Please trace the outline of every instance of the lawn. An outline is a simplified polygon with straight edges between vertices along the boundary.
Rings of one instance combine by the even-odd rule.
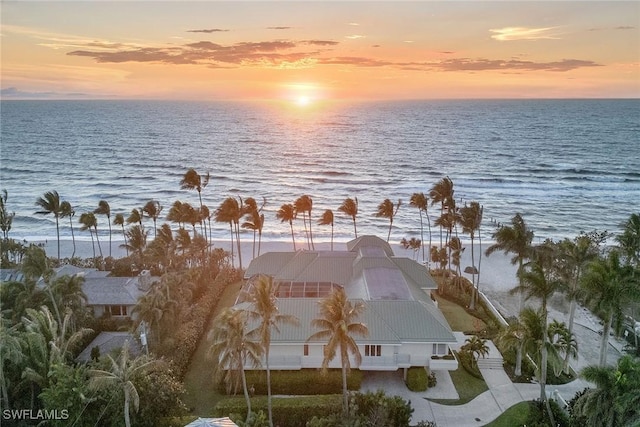
[[[480,331],[486,328],[486,324],[482,320],[471,315],[463,308],[455,303],[443,298],[436,293],[438,292],[432,292],[432,294],[438,303],[438,306],[442,312],[453,331],[460,331],[464,332],[473,331]]]
[[[209,327],[205,333],[194,354],[187,372],[183,381],[187,392],[183,399],[190,412],[202,416],[212,415],[214,407],[219,400],[228,396],[217,393],[211,373],[210,361],[206,360],[206,355],[208,347],[206,337],[209,331],[213,326],[214,319],[225,307],[229,307],[233,305],[243,282],[238,282],[228,286],[225,290],[220,301],[214,309]]]
[[[484,380],[475,377],[470,374],[460,365],[457,370],[449,372],[450,376],[459,395],[459,400],[449,399],[429,399],[430,401],[441,404],[450,405],[461,405],[469,402],[482,393],[488,390],[488,388]]]
[[[506,427],[523,426],[527,421],[531,405],[530,402],[521,402],[509,408],[491,423],[485,425],[484,427]]]

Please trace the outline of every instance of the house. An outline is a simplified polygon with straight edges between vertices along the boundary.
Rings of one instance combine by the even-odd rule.
[[[143,270],[138,277],[108,277],[109,271],[100,271],[96,269],[82,268],[70,265],[65,265],[55,270],[51,280],[64,276],[80,275],[84,277],[82,289],[87,298],[87,305],[92,311],[95,317],[106,315],[122,319],[131,318],[133,309],[137,303],[139,298],[147,292],[152,284],[157,278],[151,277],[149,271]],[[40,278],[38,284],[44,287],[44,280]]]
[[[278,285],[277,303],[280,313],[297,316],[300,325],[279,324],[279,331],[272,331],[269,366],[273,369],[290,370],[322,367],[324,341],[306,341],[317,330],[311,326],[311,321],[319,316],[319,301],[337,287],[343,288],[351,301],[362,303],[365,308],[358,320],[368,326],[369,334],[366,338],[355,337],[362,356],[361,370],[390,371],[417,366],[435,370],[456,370],[458,363],[449,350],[456,342],[456,338],[443,315],[431,299],[430,292],[438,288],[426,267],[408,258],[395,256],[391,247],[387,242],[374,236],[363,236],[347,243],[347,251],[307,251],[266,253],[254,259],[247,269],[244,277],[247,281],[238,295],[236,307],[241,308],[247,304],[247,296],[252,284],[251,279],[258,275],[270,275]],[[328,366],[339,369],[340,362],[337,356]]]

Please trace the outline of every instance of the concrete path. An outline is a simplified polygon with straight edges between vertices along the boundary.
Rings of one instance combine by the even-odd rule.
[[[415,425],[420,421],[435,421],[438,427],[460,427],[483,426],[495,419],[507,409],[520,402],[537,399],[540,395],[540,386],[536,384],[513,384],[503,368],[479,368],[490,390],[481,394],[469,403],[462,405],[444,405],[432,402],[427,399],[457,399],[458,395],[447,371],[439,371],[435,373],[438,380],[437,386],[422,393],[415,393],[408,390],[404,383],[401,371],[393,372],[366,372],[361,391],[373,391],[380,389],[391,395],[398,395],[411,402],[414,411],[411,422]],[[578,379],[570,383],[562,385],[547,385],[546,390],[548,395],[557,390],[564,399],[568,401],[579,391],[588,386],[585,381]],[[490,341],[490,352],[487,358],[500,358],[499,353]]]

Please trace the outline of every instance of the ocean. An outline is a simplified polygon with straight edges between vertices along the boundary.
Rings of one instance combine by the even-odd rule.
[[[353,237],[352,221],[336,210],[346,197],[359,198],[358,234],[374,234],[386,238],[389,220],[374,217],[378,205],[386,198],[404,201],[393,223],[391,241],[420,236],[419,214],[408,202],[414,191],[427,193],[436,182],[447,175],[453,180],[457,205],[476,200],[484,206],[483,239],[488,242],[497,223],[507,223],[516,212],[521,213],[539,241],[576,236],[580,231],[605,230],[616,233],[631,213],[640,212],[640,100],[457,100],[339,103],[302,107],[267,102],[95,101],[1,101],[0,188],[8,191],[7,209],[16,214],[9,237],[31,240],[56,239],[55,218],[36,214],[35,199],[54,189],[76,209],[75,223],[82,212],[94,210],[100,200],[108,200],[113,214],[126,214],[154,198],[164,206],[161,222],[175,200],[199,205],[197,192],[180,189],[180,180],[189,167],[212,176],[201,196],[212,213],[227,196],[266,198],[263,240],[290,240],[290,228],[274,216],[280,206],[308,193],[313,200],[314,239],[328,241],[332,228],[315,224],[325,208],[335,211],[335,240],[346,241]],[[218,238],[228,238],[228,224],[214,224],[213,235]],[[72,238],[68,220],[61,222],[61,239]],[[97,216],[101,236],[109,235],[105,216]],[[431,224],[439,214],[439,205],[429,206]],[[295,223],[297,238],[305,238],[301,219]],[[90,240],[89,233],[75,230],[76,238]],[[437,229],[433,227],[434,242],[440,238]],[[244,239],[253,238],[247,230]]]

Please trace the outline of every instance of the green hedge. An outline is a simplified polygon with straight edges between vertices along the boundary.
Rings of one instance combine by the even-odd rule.
[[[324,375],[320,369],[304,369],[295,371],[289,370],[275,371],[271,371],[271,386],[273,395],[304,395],[337,394],[342,393],[342,375],[340,369],[330,369]],[[254,386],[253,394],[258,395],[267,395],[266,375],[266,371],[262,370],[253,370],[251,371],[246,371],[248,387]],[[362,371],[353,368],[347,378],[347,388],[350,390],[356,390],[360,389],[363,376]],[[220,385],[219,390],[224,393],[225,385]]]
[[[305,427],[307,422],[314,417],[322,417],[334,414],[339,414],[342,410],[342,395],[318,395],[310,397],[272,398],[273,424],[282,427]],[[214,407],[214,417],[221,417],[233,415],[234,421],[245,421],[247,413],[246,402],[243,397],[235,397],[222,400]],[[267,412],[267,398],[263,396],[251,398],[252,411],[257,412],[261,411]]]
[[[416,392],[420,392],[428,390],[428,377],[426,369],[423,367],[412,367],[407,370],[406,384],[409,390]]]

